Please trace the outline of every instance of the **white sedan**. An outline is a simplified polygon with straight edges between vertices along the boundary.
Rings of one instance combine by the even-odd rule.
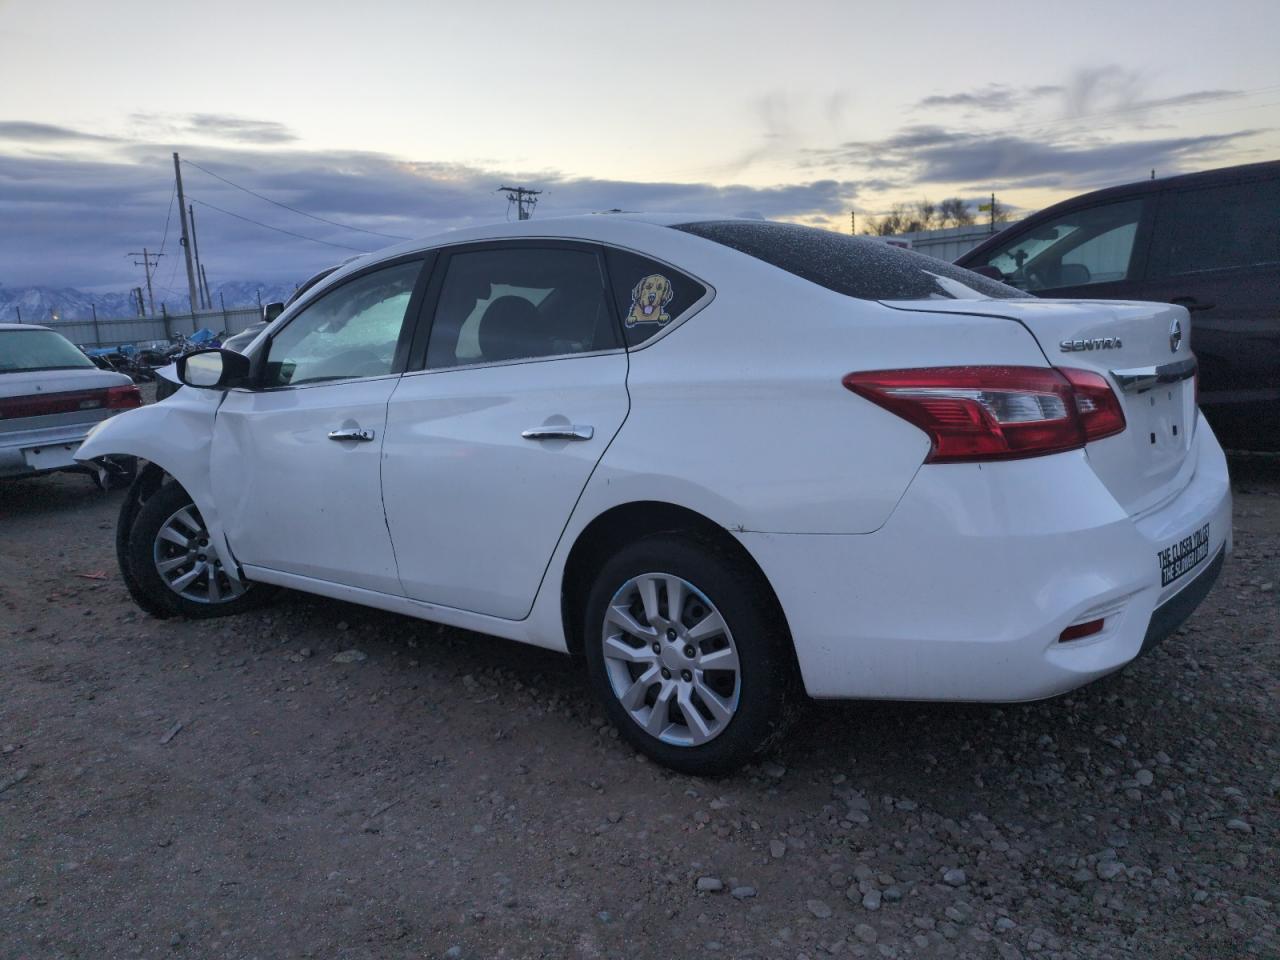
[[[965,270],[870,240],[772,222],[615,214],[499,225],[403,245],[339,269],[289,308],[242,354],[215,350],[188,356],[174,397],[102,424],[77,456],[131,455],[148,460],[123,507],[117,540],[124,577],[140,605],[157,615],[210,616],[241,611],[278,585],[583,655],[594,689],[627,739],[657,760],[685,771],[718,772],[749,759],[778,738],[802,697],[1006,701],[1051,697],[1119,669],[1178,627],[1209,591],[1231,546],[1231,501],[1224,454],[1198,410],[1187,311],[1167,304],[1038,300]]]
[[[100,421],[141,405],[141,393],[126,374],[100,369],[79,349],[55,330],[40,325],[0,323],[0,479],[21,478],[64,470],[90,473],[103,489],[131,481],[134,465],[131,458],[101,458],[90,464],[77,463],[75,454],[92,427]]]

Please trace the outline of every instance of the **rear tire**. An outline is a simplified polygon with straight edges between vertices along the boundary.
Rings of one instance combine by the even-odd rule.
[[[221,569],[215,554],[209,551],[208,534],[198,510],[185,490],[178,483],[170,482],[160,487],[137,511],[120,554],[122,576],[131,594],[143,609],[157,617],[183,616],[194,620],[237,614],[260,605],[273,591],[267,586],[246,581],[239,585]],[[124,522],[129,504],[120,516]]]
[[[676,533],[648,537],[624,547],[601,567],[586,604],[584,632],[586,658],[592,687],[613,723],[634,747],[663,765],[692,775],[715,775],[731,771],[767,750],[784,735],[797,688],[787,632],[768,586],[745,562],[712,544]]]

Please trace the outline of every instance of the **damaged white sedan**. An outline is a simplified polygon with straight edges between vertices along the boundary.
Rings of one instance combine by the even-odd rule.
[[[1187,311],[1168,304],[1042,301],[948,264],[872,241],[778,223],[617,214],[506,224],[403,245],[339,269],[285,310],[243,355],[223,350],[189,355],[175,396],[101,425],[78,452],[82,459],[124,454],[147,460],[123,507],[117,540],[122,573],[139,604],[157,615],[207,616],[238,612],[279,585],[583,655],[595,690],[627,739],[664,764],[698,773],[722,771],[751,758],[779,736],[800,697],[1012,701],[1053,696],[1119,669],[1174,630],[1205,597],[1231,547],[1231,502],[1224,455],[1197,407]]]

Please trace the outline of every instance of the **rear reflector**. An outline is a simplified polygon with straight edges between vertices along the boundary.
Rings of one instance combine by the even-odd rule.
[[[1063,630],[1059,638],[1059,642],[1065,642],[1080,639],[1097,634],[1103,630],[1105,623],[1105,619],[1097,619],[1070,626]]]
[[[42,394],[0,399],[0,420],[36,417],[98,409],[117,410],[139,407],[142,403],[140,392],[135,385],[127,384],[103,389]]]
[[[1123,431],[1126,422],[1118,399],[1102,376],[1084,370],[1007,366],[969,366],[889,370],[850,374],[842,379],[845,387],[919,427],[929,435],[933,447],[925,462],[969,462],[1025,458],[1078,449],[1088,442]]]

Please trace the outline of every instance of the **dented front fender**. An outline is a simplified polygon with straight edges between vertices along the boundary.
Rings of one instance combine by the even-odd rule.
[[[224,395],[219,391],[185,388],[163,401],[104,420],[90,432],[75,454],[77,461],[88,461],[108,455],[127,455],[145,460],[161,468],[186,490],[199,511],[211,535],[211,541],[227,570],[232,571],[239,569],[225,538],[224,528],[210,485],[210,455],[216,413]]]

